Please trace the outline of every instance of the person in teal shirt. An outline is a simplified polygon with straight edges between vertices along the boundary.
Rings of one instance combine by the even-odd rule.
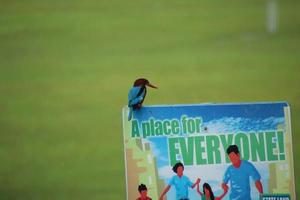
[[[226,189],[228,188],[225,188],[223,194],[217,197],[215,197],[213,192],[209,184],[208,183],[204,183],[203,186],[203,192],[201,192],[199,188],[200,183],[200,181],[198,185],[197,183],[197,191],[199,195],[200,195],[202,200],[221,200],[226,194],[228,190]]]
[[[259,173],[253,164],[245,160],[241,160],[240,157],[239,151],[237,145],[230,145],[227,149],[227,153],[230,160],[232,164],[227,169],[224,175],[222,187],[225,189],[229,187],[227,185],[229,181],[230,183],[231,190],[230,195],[230,200],[251,200],[250,189],[250,177],[254,180],[256,188],[261,195],[263,192],[263,187],[260,181],[261,177]]]
[[[187,176],[183,175],[184,167],[184,166],[180,161],[173,166],[173,171],[177,174],[171,178],[167,186],[163,191],[159,199],[159,200],[163,200],[164,195],[170,190],[171,186],[174,186],[176,190],[176,200],[189,200],[188,193],[188,189],[189,187],[194,188],[200,181],[199,177],[194,184],[193,184]]]

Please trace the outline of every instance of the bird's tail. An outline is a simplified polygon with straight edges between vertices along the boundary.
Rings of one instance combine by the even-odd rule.
[[[132,118],[133,114],[133,110],[130,106],[128,116],[128,120],[129,122]]]

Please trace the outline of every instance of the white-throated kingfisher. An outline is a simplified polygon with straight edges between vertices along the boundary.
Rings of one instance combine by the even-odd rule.
[[[128,97],[128,106],[129,108],[128,121],[130,121],[133,115],[133,111],[141,108],[147,92],[146,86],[148,86],[156,89],[159,88],[151,84],[150,83],[147,79],[143,78],[140,78],[136,80],[135,81],[132,88],[129,90]]]

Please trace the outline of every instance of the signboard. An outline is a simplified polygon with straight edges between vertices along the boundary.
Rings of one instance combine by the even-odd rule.
[[[123,127],[127,200],[134,200],[140,196],[138,186],[143,183],[147,188],[148,196],[154,200],[158,200],[164,190],[169,185],[171,186],[164,196],[164,199],[175,200],[181,195],[176,176],[181,177],[171,169],[177,163],[181,163],[184,169],[183,174],[189,181],[187,185],[187,195],[190,200],[200,199],[203,194],[203,184],[206,183],[211,187],[211,191],[215,197],[219,197],[223,199],[245,199],[248,194],[253,200],[260,199],[295,199],[295,193],[290,110],[289,105],[283,101],[273,103],[212,104],[180,105],[144,106],[140,110],[134,111],[132,120],[128,121],[128,107],[123,107]],[[200,194],[197,190],[197,186],[191,188],[198,178],[202,179],[199,185]],[[235,163],[229,155],[237,156],[239,163]],[[232,147],[238,148],[238,152],[232,151]]]

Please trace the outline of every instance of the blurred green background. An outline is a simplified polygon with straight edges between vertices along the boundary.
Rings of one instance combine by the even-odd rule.
[[[130,1],[114,0],[39,0],[0,0],[0,200],[23,199],[37,200],[98,199],[112,200],[125,199],[125,182],[121,109],[127,102],[127,92],[136,78],[145,77],[160,87],[159,90],[149,90],[145,104],[178,104],[216,102],[288,101],[291,105],[295,166],[296,186],[300,185],[300,150],[299,142],[300,116],[300,1],[292,0],[278,0],[278,29],[276,33],[271,34],[266,31],[266,0],[229,0],[225,1],[207,0],[134,0]],[[300,196],[300,188],[296,187],[297,195]]]

